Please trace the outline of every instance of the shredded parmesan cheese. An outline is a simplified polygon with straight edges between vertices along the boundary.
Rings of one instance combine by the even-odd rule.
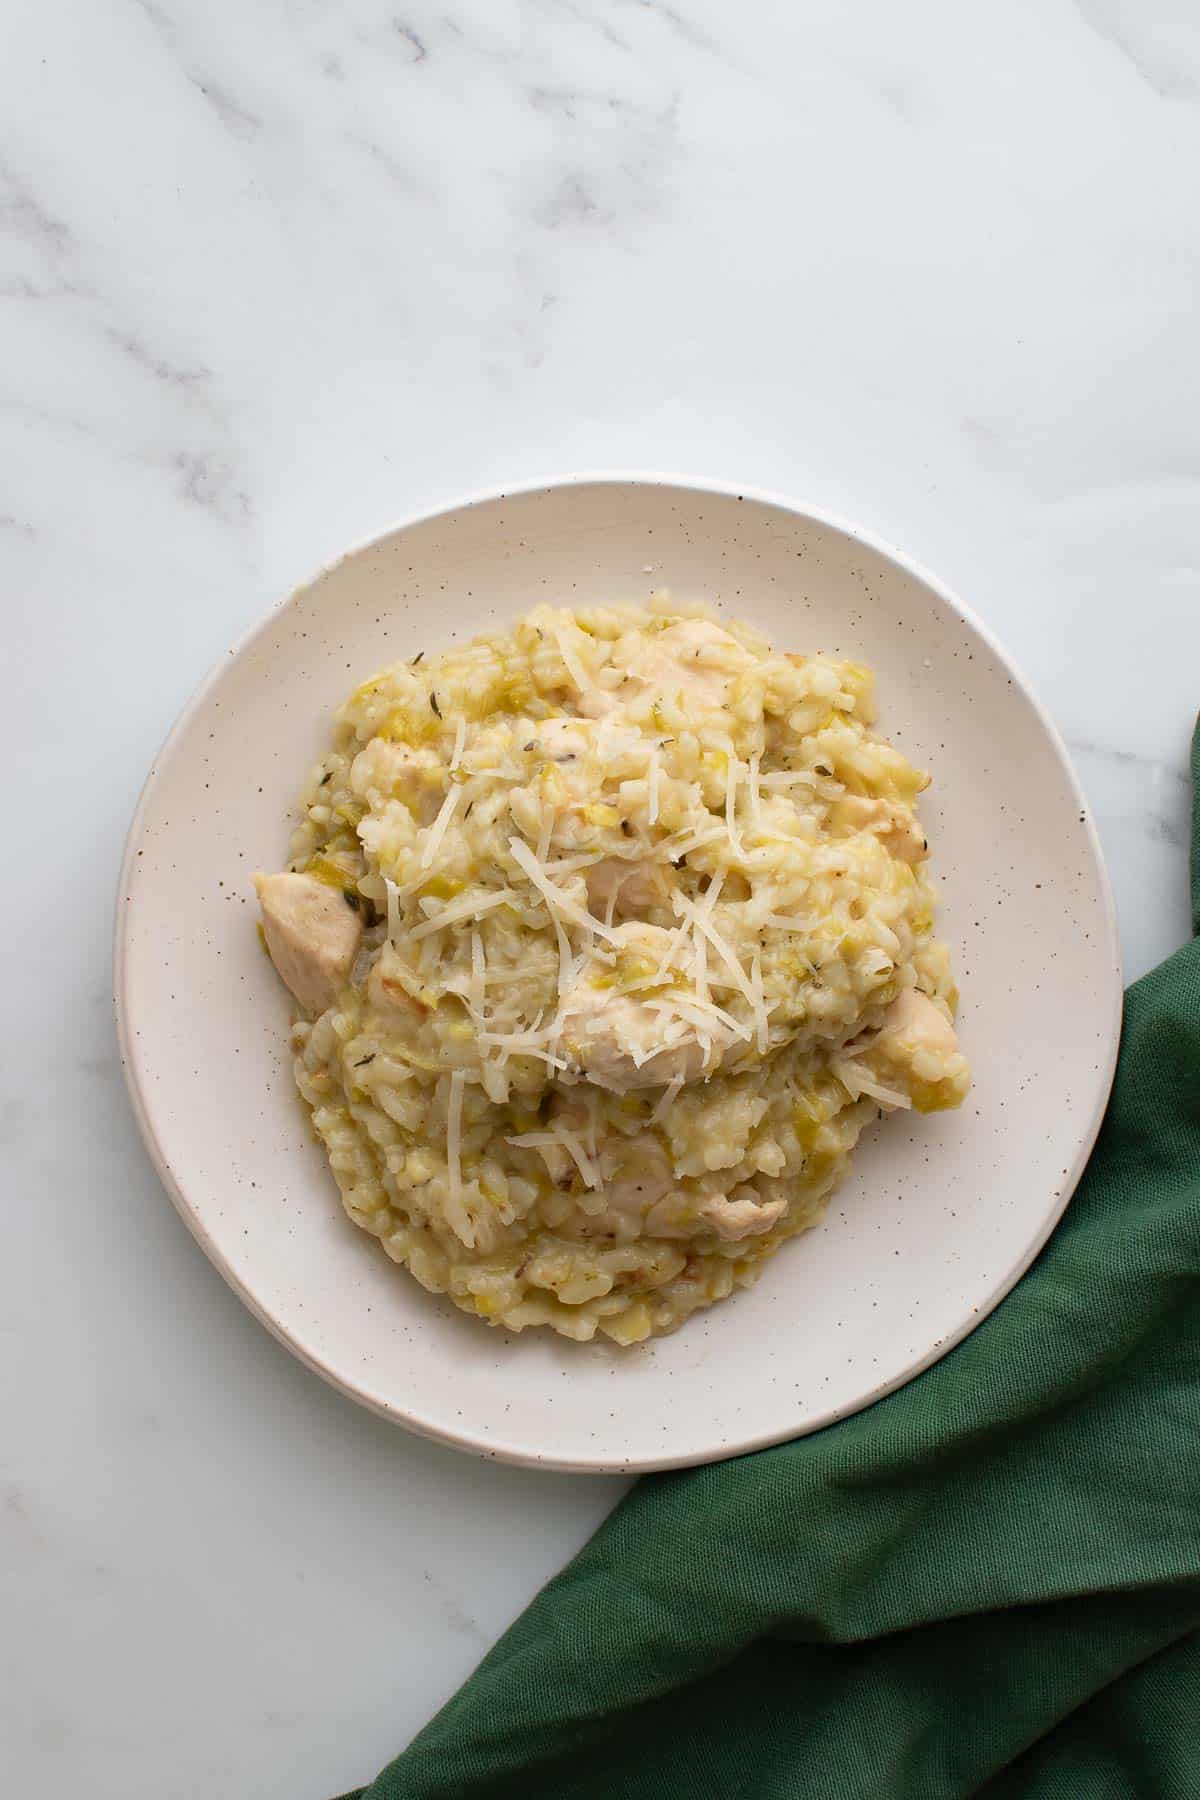
[[[589,680],[573,650],[568,644],[563,630],[553,627],[554,639],[571,680],[581,694],[586,695],[594,688],[595,684]]]
[[[623,875],[620,879],[613,883],[606,903],[604,923],[606,929],[611,930],[621,889],[628,877]]]
[[[756,948],[751,958],[751,982],[754,996],[755,1026],[758,1052],[761,1056],[766,1056],[768,1045],[768,1016],[764,994],[761,966],[761,956]]]
[[[699,905],[698,911],[705,917],[711,917],[722,892],[725,879],[725,871],[720,871],[711,881]]]
[[[693,931],[693,919],[685,915],[682,923],[673,933],[664,951],[656,972],[656,979],[661,979],[671,965],[680,950]],[[722,870],[710,881],[709,886],[700,904],[700,908],[707,917],[714,909],[725,879],[725,874]],[[684,901],[684,896],[678,892],[672,896],[672,903],[677,915],[682,911],[681,905],[675,903]]]
[[[796,784],[815,786],[819,778],[813,770],[802,770],[798,771],[773,771],[760,776],[760,787],[771,790],[783,789]]]
[[[458,785],[452,785],[448,790],[438,814],[427,832],[420,860],[421,867],[426,870],[432,862],[457,807],[462,790]]]
[[[397,884],[383,876],[387,895],[387,935],[390,942],[395,945],[402,931],[402,912]]]
[[[674,1077],[664,1090],[650,1117],[649,1123],[653,1126],[659,1124],[669,1112],[684,1084],[684,1078],[681,1074]]]
[[[466,1070],[455,1069],[450,1076],[447,1116],[447,1131],[446,1148],[449,1186],[452,1199],[457,1199],[461,1194],[461,1123],[463,1092],[466,1079]]]
[[[537,863],[544,866],[548,857],[554,830],[555,820],[555,810],[543,800],[542,807],[542,818],[535,853]]]
[[[725,807],[726,830],[732,854],[739,859],[742,854],[742,846],[736,823],[736,794],[741,765],[731,751],[726,757],[726,774]]]
[[[556,896],[560,908],[564,898],[558,889],[543,876],[540,865],[524,843],[514,838],[509,841],[510,853],[526,873],[545,900],[554,932],[559,956],[559,968],[558,987],[560,996],[569,988],[574,976],[574,956],[561,914],[551,897]]]
[[[510,838],[508,844],[509,853],[545,901],[552,920],[568,920],[588,932],[602,936],[620,945],[620,940],[615,934],[573,901],[546,877],[543,868],[526,843],[517,838]]]
[[[889,1108],[908,1109],[913,1105],[909,1096],[880,1082],[854,1062],[840,1060],[831,1065],[833,1072],[855,1099],[864,1095]]]
[[[469,1004],[473,1015],[478,1023],[482,1023],[484,1018],[486,979],[486,960],[480,932],[473,926],[471,932],[471,977],[469,991]]]
[[[553,1146],[565,1151],[574,1162],[587,1187],[594,1189],[600,1187],[600,1175],[588,1156],[580,1139],[564,1125],[556,1123],[545,1131],[508,1136],[505,1141],[513,1146],[543,1149]]]
[[[748,774],[748,786],[749,810],[753,828],[757,833],[761,828],[760,779],[760,754],[754,753],[749,757]]]
[[[451,901],[408,933],[409,938],[414,941],[426,938],[431,934],[466,919],[474,919],[512,900],[512,890],[505,888],[497,891],[489,892],[477,890]]]
[[[720,960],[728,970],[735,986],[747,1001],[755,1015],[757,1021],[763,1005],[757,998],[741,964],[725,939],[721,936],[708,912],[701,910],[681,894],[674,896],[674,904],[677,912],[682,912],[687,920],[705,936]]]
[[[569,874],[578,872],[606,859],[604,851],[597,851],[543,862],[543,871],[547,874]]]
[[[739,1022],[728,1012],[710,1001],[701,1002],[693,996],[674,995],[649,999],[646,1003],[650,1008],[666,1015],[673,1013],[685,1022],[710,1035],[714,1021],[741,1040],[749,1042],[753,1035],[752,1030]]]
[[[685,832],[664,840],[656,848],[655,855],[657,860],[673,862],[715,842],[728,839],[727,827],[723,825],[716,826],[689,833]]]
[[[708,1001],[707,941],[702,934],[696,933],[693,940],[694,945],[691,975],[697,999],[701,1001]]]

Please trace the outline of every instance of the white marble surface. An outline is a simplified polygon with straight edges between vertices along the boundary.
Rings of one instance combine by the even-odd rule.
[[[1071,742],[1111,860],[1131,976],[1185,936],[1186,741],[1200,695],[1200,361],[1194,311],[1200,265],[1200,24],[1185,0],[1009,0],[1005,6],[817,0],[732,8],[710,0],[262,0],[216,7],[193,0],[10,0],[0,72],[0,530],[10,785],[9,980],[16,1002],[3,1083],[5,1423],[0,1438],[0,1742],[6,1792],[317,1800],[370,1775],[418,1726],[618,1495],[619,1483],[505,1471],[412,1439],[344,1402],[296,1364],[245,1315],[174,1217],[137,1142],[117,1073],[110,1020],[108,935],[120,844],[144,769],[180,704],[228,642],[314,565],[405,513],[479,486],[583,467],[649,467],[706,473],[787,491],[868,523],[948,578],[1025,666]]]

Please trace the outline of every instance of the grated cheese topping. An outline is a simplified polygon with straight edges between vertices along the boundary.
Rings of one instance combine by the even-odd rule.
[[[576,654],[567,641],[565,629],[556,625],[553,629],[554,639],[572,682],[580,694],[586,696],[594,690],[596,684],[589,680]]]
[[[461,1197],[461,1128],[463,1093],[466,1081],[466,1070],[456,1068],[450,1076],[447,1115],[446,1150],[450,1193],[452,1198]]]
[[[663,1092],[651,1114],[649,1122],[651,1126],[659,1125],[667,1116],[684,1085],[684,1075],[678,1074],[664,1088]]]
[[[459,786],[450,786],[437,815],[427,832],[420,859],[421,869],[428,869],[434,858],[458,806],[462,790]]]
[[[512,1146],[544,1149],[554,1147],[565,1151],[574,1162],[587,1187],[594,1189],[600,1187],[600,1175],[578,1136],[560,1122],[545,1131],[510,1135],[504,1140]]]
[[[738,760],[731,751],[726,758],[725,787],[725,811],[726,831],[729,842],[731,853],[735,858],[740,859],[742,854],[742,846],[736,823],[736,798],[741,766]]]
[[[422,923],[410,929],[406,935],[413,941],[424,939],[435,933],[468,919],[477,919],[514,899],[512,890],[506,888],[498,891],[484,892],[479,890],[443,905]]]

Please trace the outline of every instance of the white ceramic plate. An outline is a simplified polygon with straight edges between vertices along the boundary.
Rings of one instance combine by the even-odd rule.
[[[132,827],[117,906],[116,989],[122,1050],[134,1107],[156,1167],[188,1226],[253,1312],[309,1365],[351,1396],[415,1430],[490,1456],[568,1470],[645,1470],[718,1458],[807,1432],[860,1408],[934,1361],[978,1323],[1025,1270],[1059,1218],[1092,1145],[1113,1077],[1122,989],[1113,905],[1093,826],[1055,730],[989,635],[932,579],[855,528],[773,498],[663,478],[591,478],[478,498],[399,528],[326,570],[266,619],[214,672],[176,726],[150,775]],[[678,1334],[632,1351],[572,1344],[547,1332],[495,1333],[426,1293],[347,1219],[293,1088],[287,1053],[288,1000],[256,941],[250,873],[283,863],[292,804],[344,692],[384,662],[465,638],[546,598],[572,605],[642,598],[661,584],[749,618],[782,649],[823,649],[867,660],[878,672],[882,730],[935,776],[924,806],[963,1003],[960,1029],[976,1086],[961,1112],[910,1121],[899,1115],[867,1135],[821,1227],[783,1247],[756,1287],[694,1318]]]

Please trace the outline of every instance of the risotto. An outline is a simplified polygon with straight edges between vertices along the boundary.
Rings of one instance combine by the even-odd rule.
[[[930,779],[875,734],[871,672],[831,656],[778,654],[751,629],[657,595],[646,610],[623,605],[575,612],[540,606],[514,626],[440,655],[396,663],[358,687],[338,713],[331,748],[308,778],[287,870],[257,879],[265,945],[301,1010],[293,1028],[296,1079],[350,1215],[423,1285],[491,1324],[630,1344],[676,1328],[693,1312],[750,1283],[782,1242],[816,1224],[862,1130],[882,1113],[956,1107],[970,1084],[953,1026],[956,1001],[946,950],[933,936],[934,899],[915,799]]]

